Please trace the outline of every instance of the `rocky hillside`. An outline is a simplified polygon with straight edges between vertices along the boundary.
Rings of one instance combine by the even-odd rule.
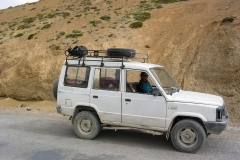
[[[240,123],[240,27],[240,0],[216,0],[212,1],[204,0],[194,0],[182,1],[174,3],[160,3],[175,0],[56,0],[52,1],[44,0],[40,0],[39,2],[27,4],[3,10],[0,10],[0,96],[13,98],[19,100],[53,100],[52,89],[53,83],[60,73],[61,66],[65,58],[64,53],[65,50],[76,45],[83,45],[90,49],[106,49],[110,47],[116,47],[133,48],[140,52],[148,53],[150,56],[148,62],[160,64],[166,67],[184,90],[190,90],[215,94],[222,96],[226,101],[232,123]]]

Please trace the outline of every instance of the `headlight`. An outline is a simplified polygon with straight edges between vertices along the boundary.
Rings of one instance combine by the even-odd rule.
[[[216,121],[222,121],[224,117],[225,118],[228,118],[228,114],[225,106],[225,102],[223,105],[223,106],[218,107],[216,110]]]

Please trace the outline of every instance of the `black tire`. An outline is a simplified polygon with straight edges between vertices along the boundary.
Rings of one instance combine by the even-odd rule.
[[[53,87],[53,94],[56,100],[57,100],[57,96],[58,88],[59,78],[55,80]]]
[[[137,52],[133,49],[121,48],[111,48],[107,49],[107,55],[111,57],[127,57],[132,58],[130,57],[135,57],[136,53]]]
[[[99,133],[101,129],[101,127],[100,122],[98,118],[93,112],[87,111],[84,111],[80,112],[75,116],[73,124],[74,130],[78,137],[82,139],[92,139],[96,137]]]
[[[185,119],[178,122],[173,126],[171,133],[171,141],[175,148],[182,152],[190,153],[194,153],[198,151],[205,143],[206,137],[206,133],[204,129],[201,124],[200,125],[197,121],[189,119]]]

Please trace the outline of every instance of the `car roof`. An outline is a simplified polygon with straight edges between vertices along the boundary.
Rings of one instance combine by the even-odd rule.
[[[102,61],[102,58],[84,58],[84,66],[89,66],[100,67],[102,62],[103,62],[103,67],[120,68],[122,65],[122,63],[127,70],[129,68],[134,69],[147,69],[155,67],[164,67],[156,64],[146,63],[130,60],[132,61],[128,60],[117,59],[105,58]],[[83,66],[83,58],[77,58],[75,59],[71,59],[67,60],[67,64],[70,65],[74,65]],[[66,65],[66,60],[65,63]]]

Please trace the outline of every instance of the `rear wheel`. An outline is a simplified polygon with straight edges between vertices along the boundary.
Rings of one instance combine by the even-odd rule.
[[[74,130],[78,137],[82,139],[92,139],[96,137],[99,133],[101,128],[100,123],[98,118],[93,112],[87,111],[83,111],[81,112],[80,112],[75,116],[73,124]]]
[[[206,137],[206,133],[202,126],[196,121],[195,120],[185,119],[187,120],[182,120],[176,123],[172,129],[171,134],[171,140],[175,148],[182,152],[193,153],[197,152],[205,143]]]

